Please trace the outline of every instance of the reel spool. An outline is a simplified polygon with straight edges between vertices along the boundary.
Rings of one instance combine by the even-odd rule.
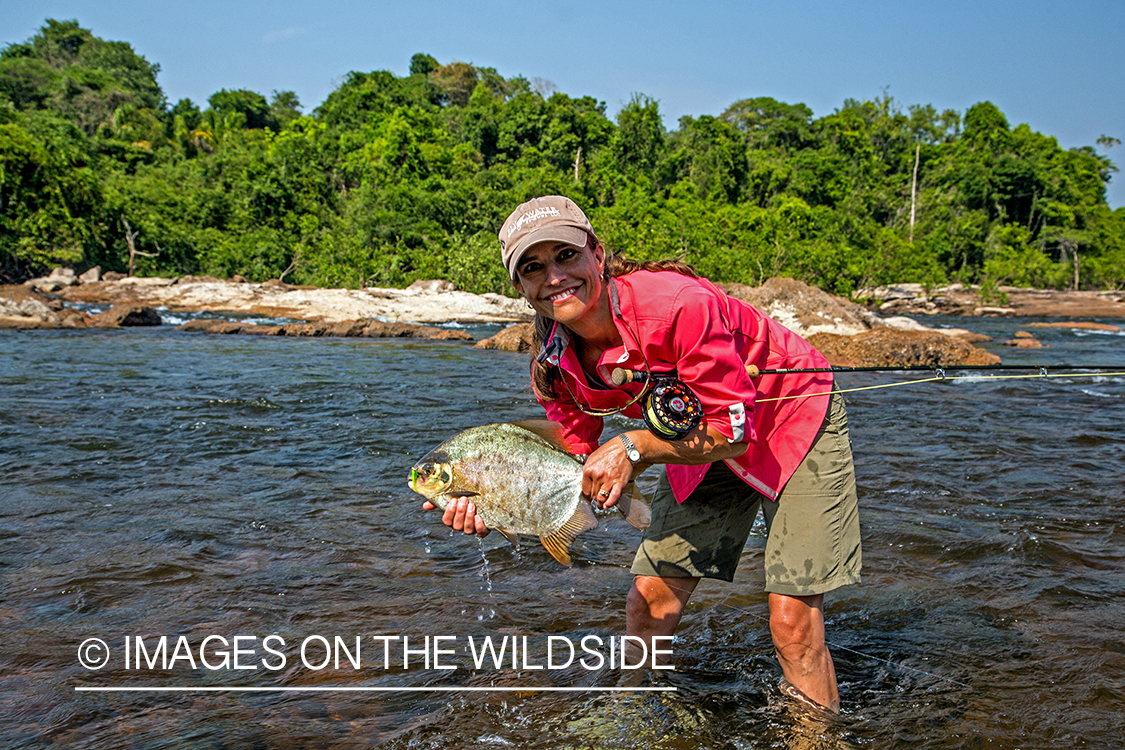
[[[681,440],[701,423],[703,414],[702,405],[697,396],[679,379],[657,379],[654,386],[644,401],[643,420],[649,430],[657,436],[667,440]]]

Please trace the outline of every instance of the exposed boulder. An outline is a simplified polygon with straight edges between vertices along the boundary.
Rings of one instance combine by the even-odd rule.
[[[24,282],[25,286],[35,288],[47,293],[51,293],[59,291],[67,287],[73,286],[79,283],[74,271],[69,268],[55,267],[49,276],[29,280]]]
[[[96,266],[89,269],[78,277],[79,283],[85,284],[90,283],[95,283],[101,280],[101,270],[100,266]]]
[[[999,357],[969,343],[932,331],[913,331],[878,328],[851,337],[819,332],[808,337],[809,342],[827,357],[832,365],[861,367],[878,366],[938,366],[998,364]]]
[[[479,349],[496,350],[518,352],[531,352],[533,343],[534,323],[517,323],[503,329],[493,336],[477,342],[473,347]]]
[[[1046,345],[1036,339],[1029,331],[1014,331],[1012,340],[1001,342],[1004,345],[1018,348],[1029,349],[1048,348]]]
[[[797,280],[788,278],[772,278],[759,287],[751,287],[741,284],[724,284],[720,287],[730,296],[748,303],[761,310],[778,322],[805,338],[817,333],[831,333],[841,335],[855,335],[882,325],[883,321],[861,306],[843,298],[835,296]]]
[[[160,326],[163,322],[159,314],[153,308],[126,304],[114,305],[110,310],[109,310],[94,317],[92,324],[96,327],[105,328]]]
[[[418,280],[409,285],[405,291],[410,291],[424,293],[434,293],[451,292],[456,291],[455,285],[447,280],[440,280],[433,279],[429,280]]]
[[[60,314],[64,309],[63,302],[49,297],[37,286],[27,285],[0,286],[0,328],[19,329],[60,328],[63,324],[63,319]]]

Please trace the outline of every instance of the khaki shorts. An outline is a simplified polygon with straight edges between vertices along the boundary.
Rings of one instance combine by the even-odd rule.
[[[707,577],[731,582],[760,506],[768,529],[764,563],[767,592],[798,596],[821,594],[860,580],[861,554],[856,487],[843,396],[834,392],[824,422],[811,449],[775,503],[744,482],[723,462],[713,463],[700,486],[681,504],[677,504],[666,477],[662,476],[652,504],[652,519],[632,565],[633,574],[668,577]]]

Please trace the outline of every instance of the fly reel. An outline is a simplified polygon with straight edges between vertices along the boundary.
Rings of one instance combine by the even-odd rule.
[[[702,404],[699,399],[685,383],[671,374],[665,375],[617,368],[612,372],[612,380],[616,386],[625,383],[651,381],[652,386],[643,402],[642,417],[647,428],[654,434],[666,440],[681,440],[701,423],[703,414]]]

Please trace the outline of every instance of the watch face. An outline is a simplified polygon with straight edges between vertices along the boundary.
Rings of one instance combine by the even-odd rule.
[[[635,450],[628,451],[628,457],[630,461],[635,463],[640,460],[640,456],[639,451]]]

